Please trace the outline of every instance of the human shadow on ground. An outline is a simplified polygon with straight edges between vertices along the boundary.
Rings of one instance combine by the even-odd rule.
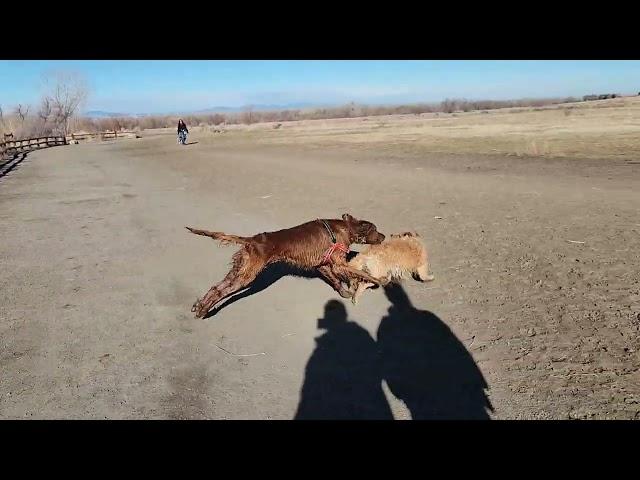
[[[295,419],[302,420],[325,419],[385,419],[392,420],[393,416],[390,407],[382,389],[380,360],[375,341],[366,330],[354,322],[348,321],[344,304],[336,299],[326,303],[324,317],[318,320],[318,327],[326,332],[316,339],[316,347],[306,366],[305,378]]]
[[[413,420],[490,419],[488,411],[494,411],[485,392],[488,386],[481,372],[463,343],[458,339],[444,322],[431,312],[415,309],[401,285],[390,285],[383,288],[392,305],[379,324],[376,341],[359,325],[348,320],[343,302],[332,300],[326,304],[324,318],[318,320],[318,327],[327,331],[316,339],[316,347],[307,364],[298,409],[294,419],[393,419],[390,407],[382,389],[382,379],[386,382],[391,392],[407,406]]]
[[[377,333],[377,341],[383,361],[383,377],[393,395],[404,402],[414,420],[435,419],[490,419],[489,413],[493,408],[486,394],[489,385],[466,347],[443,321],[431,312],[416,309],[401,285],[391,284],[384,288],[385,294],[392,305],[380,322]]]

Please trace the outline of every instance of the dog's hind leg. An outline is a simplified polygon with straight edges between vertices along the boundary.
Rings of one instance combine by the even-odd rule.
[[[435,279],[435,276],[428,273],[428,264],[424,264],[419,267],[418,266],[417,272],[419,279],[424,282],[431,281]]]
[[[255,279],[257,275],[264,267],[267,263],[260,257],[255,255],[251,255],[248,250],[243,249],[234,254],[232,268],[221,282],[215,285],[205,294],[203,298],[196,301],[192,307],[191,311],[195,313],[195,318],[202,318],[218,303],[227,297],[246,287]]]

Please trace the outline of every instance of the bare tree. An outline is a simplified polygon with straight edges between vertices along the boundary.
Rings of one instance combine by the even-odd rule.
[[[246,106],[245,112],[243,116],[243,123],[252,124],[253,120],[253,106],[251,105],[247,105],[249,106]]]
[[[89,89],[86,80],[79,74],[75,72],[59,71],[48,74],[44,79],[46,91],[42,104],[50,105],[51,111],[49,114],[53,113],[57,127],[62,131],[64,135],[68,134],[70,120],[77,112],[87,99],[89,93]]]
[[[456,109],[456,100],[447,98],[445,100],[441,102],[441,110],[446,113],[451,113],[455,111]]]
[[[40,106],[37,112],[37,116],[39,120],[37,127],[39,135],[46,134],[50,134],[52,130],[51,126],[49,125],[53,112],[52,102],[49,96],[44,96],[41,100]]]
[[[52,112],[52,103],[50,97],[46,96],[42,98],[40,108],[38,112],[38,116],[42,121],[45,125],[51,116]]]
[[[21,126],[24,125],[25,118],[28,116],[29,110],[29,106],[25,106],[21,104],[18,104],[14,111],[15,114],[19,117],[21,124]]]

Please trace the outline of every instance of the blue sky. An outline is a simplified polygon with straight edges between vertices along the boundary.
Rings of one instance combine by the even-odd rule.
[[[585,94],[605,92],[636,93],[640,90],[640,61],[266,61],[15,61],[0,61],[0,105],[8,110],[19,103],[36,104],[40,96],[42,73],[52,70],[75,70],[85,75],[92,91],[85,109],[127,113],[152,113],[199,110],[217,106],[235,107],[250,104],[282,104],[303,102],[333,104],[351,102],[374,103],[428,102],[441,100],[447,97],[462,97],[472,99],[506,99],[532,97],[581,96]]]

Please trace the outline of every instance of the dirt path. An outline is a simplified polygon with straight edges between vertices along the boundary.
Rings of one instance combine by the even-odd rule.
[[[0,181],[0,418],[231,418],[282,419],[316,417],[379,418],[484,417],[483,376],[495,418],[638,418],[640,414],[640,165],[550,162],[537,169],[520,159],[510,169],[505,158],[421,158],[347,148],[324,150],[201,142],[180,148],[171,135],[132,140],[61,147],[32,153]],[[407,282],[399,293],[369,292],[357,307],[343,301],[321,280],[272,275],[263,277],[257,292],[232,303],[207,320],[194,320],[189,310],[193,301],[226,273],[234,247],[218,248],[214,243],[186,232],[185,224],[243,235],[287,227],[318,217],[337,217],[345,212],[374,221],[385,234],[414,229],[424,235],[431,252],[435,283]]]

